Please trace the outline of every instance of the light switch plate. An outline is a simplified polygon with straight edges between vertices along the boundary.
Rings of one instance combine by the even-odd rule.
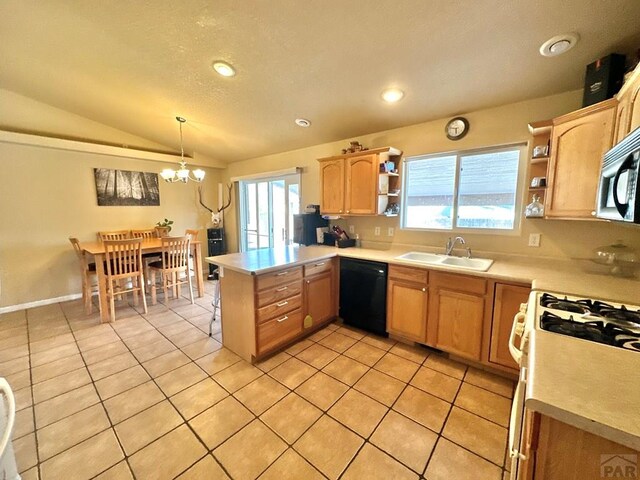
[[[388,227],[388,236],[393,236],[394,234],[394,227]]]
[[[374,236],[380,236],[380,227],[378,226],[374,228]]]
[[[541,234],[537,233],[533,233],[529,235],[529,239],[528,246],[533,247],[539,247],[540,245],[541,238]]]
[[[348,229],[350,234],[354,234],[355,232],[355,226],[353,225],[349,225]]]

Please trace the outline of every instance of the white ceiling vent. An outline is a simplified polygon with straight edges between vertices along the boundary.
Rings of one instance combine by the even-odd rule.
[[[548,57],[558,56],[566,52],[575,46],[579,39],[579,35],[576,33],[570,33],[568,34],[558,35],[548,40],[542,44],[539,50],[541,55]]]

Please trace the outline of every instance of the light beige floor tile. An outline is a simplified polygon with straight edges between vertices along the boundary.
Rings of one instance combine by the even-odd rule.
[[[195,342],[202,340],[209,339],[208,335],[203,332],[199,329],[190,324],[189,329],[180,332],[173,335],[166,336],[170,341],[180,348],[183,348]]]
[[[429,351],[425,348],[418,346],[407,345],[398,341],[389,351],[394,354],[417,363],[422,364],[429,355]]]
[[[222,349],[200,358],[195,362],[210,375],[214,375],[219,372],[241,361],[241,358],[226,348],[222,348]]]
[[[34,431],[34,426],[33,407],[29,407],[16,412],[15,417],[14,429],[13,438],[16,439]]]
[[[455,401],[455,405],[496,423],[505,427],[509,426],[508,425],[511,403],[509,399],[475,386],[465,383],[464,382]]]
[[[397,342],[390,338],[381,337],[376,335],[371,334],[367,334],[362,340],[363,342],[386,351],[389,351]]]
[[[113,357],[119,355],[128,351],[127,346],[122,342],[114,342],[82,353],[82,356],[88,366]]]
[[[348,480],[373,479],[388,479],[401,480],[418,479],[418,475],[377,448],[367,443],[360,451],[341,478]]]
[[[145,346],[150,345],[165,339],[165,337],[152,326],[149,324],[151,327],[151,329],[129,337],[123,339],[124,342],[131,351],[135,350]]]
[[[287,360],[292,357],[287,353],[283,351],[270,357],[255,364],[256,367],[260,369],[265,373],[271,370],[281,364]]]
[[[213,375],[213,379],[231,393],[233,393],[264,374],[261,370],[256,368],[247,362],[243,361],[235,364]]]
[[[222,345],[214,339],[207,336],[204,338],[200,339],[181,348],[183,352],[189,356],[193,360],[195,360],[213,352],[221,349]]]
[[[328,414],[363,437],[368,438],[388,410],[388,408],[380,403],[362,394],[355,390],[351,389],[328,411]]]
[[[416,363],[391,353],[388,353],[375,364],[374,368],[403,382],[409,382],[409,381],[418,369],[419,367]]]
[[[115,426],[116,433],[127,455],[131,455],[140,449],[166,433],[172,430],[183,422],[182,418],[174,407],[166,400],[143,411]]]
[[[177,478],[176,480],[228,480],[229,478],[224,471],[211,455],[208,455],[198,462],[188,470]]]
[[[200,382],[178,393],[170,398],[171,402],[186,419],[190,419],[218,402],[229,395],[226,391],[210,378],[206,378]]]
[[[55,360],[68,357],[79,353],[79,350],[75,343],[68,343],[31,355],[31,365],[35,367],[47,364]]]
[[[308,347],[312,346],[315,343],[307,339],[303,340],[299,341],[294,344],[286,349],[285,351],[289,354],[294,356],[298,354]]]
[[[31,372],[28,370],[22,370],[24,371],[3,375],[13,390],[19,390],[31,386]]]
[[[197,434],[205,443],[209,449],[214,449],[250,422],[255,417],[242,404],[232,397],[227,397],[202,413],[189,421],[189,423]]]
[[[306,338],[314,342],[317,342],[323,338],[324,338],[329,335],[334,331],[326,328],[322,328],[324,329],[319,330],[313,334]]]
[[[21,473],[37,465],[36,438],[34,433],[31,433],[13,441],[13,445],[17,468],[20,474]]]
[[[338,478],[348,465],[364,442],[360,437],[326,415],[322,416],[295,444],[293,448],[331,480]],[[340,448],[336,449],[337,444]]]
[[[102,405],[98,404],[76,413],[38,430],[37,434],[39,457],[41,462],[89,438],[110,427],[109,421]]]
[[[165,354],[164,354],[142,363],[142,365],[152,378],[156,378],[180,367],[190,362],[190,359],[184,353],[179,350],[174,350]]]
[[[39,476],[38,467],[32,467],[32,468],[26,471],[21,473],[21,480],[39,480]]]
[[[370,439],[372,443],[418,473],[422,473],[439,436],[425,427],[391,410],[382,421]]]
[[[349,348],[356,343],[357,340],[342,334],[334,332],[321,340],[318,343],[339,353],[343,353]]]
[[[145,362],[149,360],[172,351],[177,350],[176,346],[166,339],[163,339],[148,345],[140,347],[136,349],[132,350],[132,354],[136,357],[139,362]]]
[[[295,358],[291,358],[269,372],[268,374],[291,389],[295,389],[306,380],[318,371],[309,365]]]
[[[78,330],[73,333],[77,341],[78,340],[82,340],[93,336],[112,335],[114,331],[110,323],[101,324],[103,323],[97,323],[89,327]]]
[[[260,418],[289,444],[294,442],[323,414],[319,409],[296,394],[292,393],[286,397],[264,413]]]
[[[323,372],[351,386],[355,384],[369,369],[369,367],[347,357],[341,355],[339,356],[325,367],[323,368]]]
[[[195,463],[206,454],[206,450],[187,426],[183,425],[139,451],[129,458],[129,463],[137,479],[155,479],[159,480],[172,479]]]
[[[232,478],[240,478],[252,479],[256,478],[287,449],[287,445],[259,420],[255,420],[212,452],[229,473]]]
[[[0,351],[4,350],[8,348],[16,347],[28,344],[28,336],[26,330],[22,333],[17,333],[12,336],[3,338],[5,339],[0,339]],[[32,356],[33,355],[34,351],[31,351]]]
[[[151,379],[142,367],[138,365],[118,373],[95,382],[95,385],[100,396],[104,400],[130,389]]]
[[[28,345],[24,344],[25,345],[14,346],[0,351],[0,362],[6,362],[13,359],[29,355]]]
[[[315,344],[304,350],[295,357],[309,364],[318,369],[322,369],[324,367],[338,356],[338,353],[319,344]]]
[[[318,372],[298,387],[295,391],[301,396],[325,412],[350,388],[344,384],[321,372]]]
[[[35,407],[36,428],[41,428],[98,403],[99,398],[93,385],[89,384],[38,404]]]
[[[180,319],[169,324],[157,327],[160,332],[164,335],[168,337],[179,334],[183,332],[191,330],[193,327],[189,322],[183,319]]]
[[[205,378],[207,378],[207,374],[195,363],[190,363],[163,375],[155,379],[156,382],[162,390],[167,396],[171,396],[199,382]]]
[[[28,356],[24,356],[24,357],[13,359],[8,360],[0,363],[0,371],[3,375],[7,375],[12,374],[26,370],[28,370],[30,366],[30,361]]]
[[[408,386],[404,391],[395,404],[393,409],[436,432],[440,432],[451,406],[450,404],[434,396],[413,387]]]
[[[357,390],[390,407],[398,397],[406,384],[394,378],[374,370],[370,370],[352,387]]]
[[[503,464],[504,460],[507,436],[507,429],[459,408],[454,407],[451,412],[447,420],[443,431],[443,435],[450,440],[460,445],[494,463],[499,465]]]
[[[335,331],[340,334],[351,337],[356,340],[360,340],[365,337],[365,333],[361,330],[348,326],[342,325]]]
[[[123,339],[125,339],[151,331],[155,331],[155,327],[149,323],[142,317],[127,319],[127,322],[116,322],[113,327],[117,334]]]
[[[106,400],[104,404],[110,419],[113,424],[117,424],[149,407],[158,403],[165,399],[164,395],[154,382],[149,381]]]
[[[242,404],[258,416],[261,414],[289,393],[288,389],[267,375],[264,375],[240,389],[234,395]]]
[[[30,344],[30,351],[32,355],[38,353],[63,345],[76,342],[72,333],[68,333],[47,339],[38,341],[32,341]]]
[[[461,384],[460,380],[435,370],[425,367],[420,368],[409,384],[449,402],[453,402],[456,395]]]
[[[123,353],[93,364],[88,367],[94,381],[97,381],[101,379],[127,369],[138,364],[138,362],[134,356],[128,352]]]
[[[385,355],[385,351],[362,342],[358,342],[344,352],[344,355],[371,367],[381,359]]]
[[[121,461],[121,462],[112,467],[103,473],[97,476],[94,480],[133,480],[133,476],[130,470],[126,461]]]
[[[36,367],[31,369],[32,375],[32,380],[34,384],[50,379],[71,371],[76,370],[85,366],[81,355],[77,354],[59,360],[55,360],[50,363]]]
[[[19,390],[16,390],[13,392],[15,397],[15,406],[17,412],[21,410],[32,406],[33,404],[32,390],[31,387],[26,387]]]
[[[68,450],[48,460],[41,464],[41,473],[42,480],[55,480],[63,478],[67,480],[84,479],[90,478],[104,471],[121,461],[124,457],[113,431],[109,429],[88,439]]]
[[[438,371],[461,380],[463,379],[467,369],[467,365],[445,358],[440,355],[435,354],[430,356],[424,363],[424,366]]]
[[[310,464],[306,461],[297,453],[293,449],[289,449],[277,459],[259,478],[261,480],[281,480],[286,478],[304,480],[323,480],[325,477],[321,474]]]
[[[433,455],[426,470],[425,475],[429,480],[476,480],[480,479],[487,480],[500,480],[502,476],[502,472],[500,468],[443,438],[440,438]]]
[[[504,377],[474,368],[469,368],[464,378],[464,381],[493,392],[499,394],[508,398],[512,398],[514,385],[514,380],[509,379]]]
[[[87,351],[105,345],[109,343],[116,342],[121,340],[119,336],[113,331],[101,333],[102,334],[76,340],[81,351]]]

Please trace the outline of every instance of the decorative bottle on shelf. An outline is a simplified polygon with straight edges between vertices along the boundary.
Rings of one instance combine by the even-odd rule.
[[[525,217],[530,218],[542,218],[544,215],[544,205],[540,202],[540,198],[538,194],[534,194],[533,197],[532,202],[526,206],[525,211]]]

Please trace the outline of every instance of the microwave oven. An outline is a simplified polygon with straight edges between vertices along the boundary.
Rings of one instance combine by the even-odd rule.
[[[603,160],[596,203],[596,218],[640,224],[640,183],[639,179],[640,157],[640,127],[632,132],[619,143],[606,153]]]

